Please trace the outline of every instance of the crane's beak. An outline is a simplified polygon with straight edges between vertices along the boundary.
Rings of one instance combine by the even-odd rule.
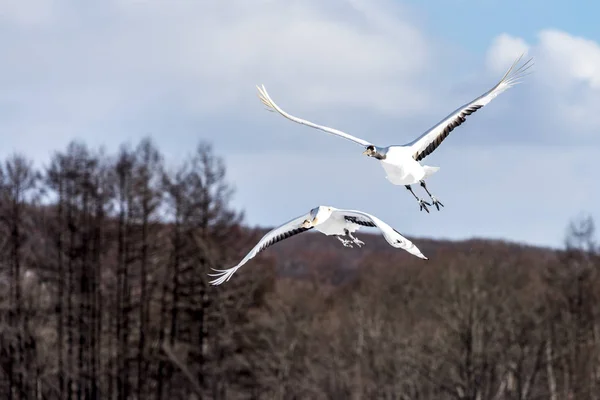
[[[367,149],[361,153],[364,155],[368,155],[368,150]]]

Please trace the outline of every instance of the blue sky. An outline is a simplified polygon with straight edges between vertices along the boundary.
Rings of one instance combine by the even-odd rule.
[[[576,36],[581,36],[591,39],[598,39],[600,35],[600,27],[597,23],[597,16],[600,11],[600,5],[590,1],[583,1],[576,3],[565,1],[523,0],[482,0],[478,1],[456,0],[433,0],[427,1],[407,0],[403,2],[416,11],[425,29],[432,34],[443,37],[452,42],[459,43],[466,49],[476,52],[484,52],[495,37],[502,32],[508,32],[513,35],[521,37],[528,41],[533,41],[539,31],[550,28],[564,31]]]
[[[209,140],[227,163],[229,180],[237,187],[233,205],[245,211],[248,225],[273,226],[321,204],[364,210],[376,215],[407,235],[455,239],[490,237],[560,247],[568,221],[583,211],[596,217],[600,188],[593,163],[600,150],[600,29],[595,20],[599,6],[571,6],[568,2],[518,1],[315,0],[147,1],[108,0],[89,8],[73,1],[36,0],[21,2],[0,0],[0,107],[1,157],[18,150],[44,165],[52,153],[76,138],[114,151],[121,143],[151,135],[172,164],[178,161],[201,139]],[[428,182],[429,189],[447,206],[440,212],[422,213],[406,189],[389,184],[380,165],[361,155],[362,147],[291,122],[263,110],[254,85],[264,83],[275,101],[292,114],[336,128],[382,145],[408,142],[460,105],[476,97],[494,85],[517,55],[525,50],[536,59],[535,73],[469,118],[425,162],[442,168]]]

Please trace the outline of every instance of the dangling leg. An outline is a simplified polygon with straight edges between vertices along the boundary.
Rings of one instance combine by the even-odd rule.
[[[345,232],[347,236],[351,239],[353,243],[357,245],[358,247],[362,247],[365,243],[352,235],[352,233],[347,229],[345,229]]]
[[[420,211],[424,209],[429,213],[427,206],[431,206],[432,205],[427,202],[426,202],[418,197],[416,195],[413,191],[410,185],[405,185],[406,189],[410,191],[417,200],[419,204],[420,208]]]
[[[348,247],[353,248],[351,240],[345,239],[340,235],[336,235],[336,238],[341,241],[344,246],[344,247]]]
[[[432,195],[429,191],[426,186],[425,181],[422,180],[421,179],[420,184],[425,190],[430,197],[432,201],[433,205],[435,205],[439,212],[440,209],[439,205],[440,206],[444,207],[444,206],[440,201],[436,199],[436,197]]]

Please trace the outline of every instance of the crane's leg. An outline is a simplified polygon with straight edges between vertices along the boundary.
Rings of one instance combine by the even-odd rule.
[[[345,229],[345,232],[347,236],[351,239],[353,243],[357,245],[358,247],[362,247],[365,243],[354,236],[352,234],[348,229]]]
[[[427,202],[426,202],[418,197],[416,195],[413,191],[410,185],[405,185],[406,189],[409,190],[416,199],[418,202],[420,207],[420,211],[424,209],[429,213],[427,206],[431,206],[432,205]]]
[[[430,197],[434,206],[436,206],[436,207],[438,211],[440,210],[440,206],[444,207],[444,205],[434,196],[430,193],[426,186],[425,181],[421,180],[420,183],[420,184],[425,190]]]
[[[352,241],[351,240],[345,239],[340,235],[336,235],[336,238],[341,241],[344,246],[344,247],[348,247],[353,248],[352,243],[351,245]]]

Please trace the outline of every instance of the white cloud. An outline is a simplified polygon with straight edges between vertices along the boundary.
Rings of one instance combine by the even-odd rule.
[[[487,64],[489,69],[495,73],[504,73],[506,70],[506,65],[511,65],[514,61],[516,56],[525,53],[529,52],[529,45],[521,38],[514,37],[508,34],[504,33],[495,38],[487,53]]]
[[[556,125],[562,127],[569,137],[599,143],[597,132],[600,127],[600,74],[600,46],[597,42],[556,30],[544,30],[539,33],[538,38],[537,50],[540,56],[540,62],[544,67],[540,67],[541,76],[539,80],[540,94],[546,97],[548,103],[547,112],[556,119]]]
[[[349,8],[346,1],[338,0],[337,7],[346,10],[342,15],[316,1],[273,1],[251,2],[237,0],[225,2],[200,1],[148,2],[115,1],[101,13],[102,18],[81,12],[81,24],[57,22],[50,34],[22,38],[12,50],[13,66],[20,66],[10,71],[18,79],[28,73],[45,86],[79,88],[81,97],[91,85],[117,88],[124,97],[135,97],[136,101],[152,99],[177,90],[180,103],[197,111],[209,111],[215,106],[229,105],[253,92],[255,83],[261,81],[270,86],[310,99],[317,104],[337,104],[390,109],[389,104],[408,98],[407,93],[413,94],[417,104],[425,101],[411,81],[427,66],[429,43],[420,31],[402,18],[400,6],[380,1],[371,2],[352,0],[353,8]],[[27,63],[26,71],[19,71]]]
[[[420,78],[428,69],[433,43],[410,20],[410,13],[397,3],[387,0],[341,0],[322,2],[317,0],[209,1],[143,1],[115,0],[99,4],[90,9],[76,3],[36,0],[37,8],[24,8],[16,2],[0,1],[5,17],[23,24],[44,21],[42,26],[21,26],[0,37],[3,61],[0,65],[0,128],[17,137],[4,146],[31,144],[34,138],[45,137],[34,143],[62,147],[69,138],[79,136],[94,143],[101,140],[102,130],[122,130],[133,120],[152,119],[155,110],[171,109],[174,117],[186,119],[204,115],[251,115],[262,110],[254,85],[264,83],[276,99],[297,112],[320,108],[358,108],[396,115],[417,115],[426,110],[430,97]],[[45,156],[46,149],[31,149],[31,155]]]
[[[596,90],[600,90],[600,45],[595,41],[571,35],[565,32],[554,30],[544,30],[539,33],[539,49],[543,61],[551,67],[553,71],[553,81],[560,79],[564,79],[569,84],[583,83],[590,88]]]
[[[537,42],[529,44],[524,39],[504,34],[497,37],[488,51],[487,57],[489,68],[498,71],[493,65],[498,65],[500,60],[504,60],[519,49],[529,48],[529,55],[535,56],[534,74],[527,77],[526,85],[528,86],[526,101],[519,103],[517,107],[526,107],[532,111],[528,123],[532,128],[537,128],[533,135],[538,135],[539,140],[548,143],[575,143],[582,140],[588,142],[599,143],[597,132],[600,127],[600,115],[597,111],[600,107],[600,46],[597,42],[554,29],[547,29],[539,32]]]

